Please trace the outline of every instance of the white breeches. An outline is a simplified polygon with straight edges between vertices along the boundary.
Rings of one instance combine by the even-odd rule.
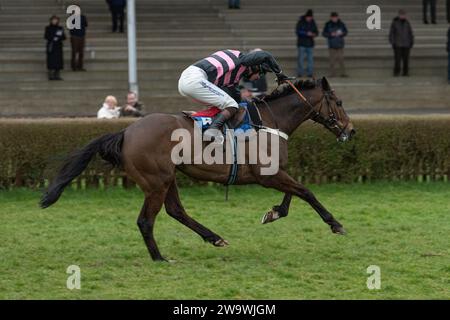
[[[221,109],[224,109],[230,107],[239,108],[238,103],[229,95],[217,86],[207,80],[207,75],[205,71],[195,66],[190,66],[182,72],[178,84],[178,89],[181,95],[190,97],[202,103],[215,106]]]

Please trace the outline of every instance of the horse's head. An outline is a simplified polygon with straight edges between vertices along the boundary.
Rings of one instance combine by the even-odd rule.
[[[336,135],[338,141],[346,141],[351,139],[356,133],[354,127],[344,109],[342,100],[338,98],[334,91],[331,87],[327,79],[324,76],[321,81],[322,96],[314,107],[311,117],[312,120],[323,125],[329,130]]]

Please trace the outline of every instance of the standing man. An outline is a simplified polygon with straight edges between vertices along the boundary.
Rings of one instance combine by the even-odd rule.
[[[437,0],[423,0],[423,22],[426,24],[428,24],[428,16],[427,14],[428,10],[428,6],[430,7],[431,21],[432,24],[436,24],[436,4]]]
[[[395,57],[394,76],[399,76],[401,69],[401,63],[403,63],[403,76],[409,76],[409,61],[410,51],[413,46],[414,42],[414,37],[412,28],[410,23],[407,18],[405,10],[399,10],[398,17],[394,18],[390,28],[389,41],[393,48]]]
[[[228,0],[228,5],[229,9],[240,9],[240,0]]]
[[[106,0],[109,6],[110,12],[111,10],[112,20],[112,32],[116,32],[118,27],[118,19],[120,23],[119,32],[123,33],[124,31],[124,18],[125,14],[126,0]]]
[[[337,12],[332,12],[330,19],[325,25],[322,35],[328,39],[328,43],[330,58],[330,76],[335,78],[336,74],[336,70],[335,69],[337,63],[340,67],[340,73],[341,77],[349,77],[346,73],[344,61],[344,49],[345,43],[344,38],[348,32],[345,24],[341,21]]]
[[[60,70],[64,68],[63,51],[63,41],[66,39],[63,27],[59,25],[60,21],[59,17],[53,15],[50,19],[50,23],[45,29],[45,33],[44,37],[47,41],[46,48],[47,59],[48,79],[51,80],[63,80],[60,76]]]
[[[450,84],[450,25],[447,33],[447,45],[448,61],[448,84]]]
[[[447,0],[446,3],[446,10],[447,22],[450,23],[450,0]]]
[[[298,50],[298,65],[297,76],[302,77],[304,73],[304,64],[303,66],[305,55],[308,62],[307,73],[308,77],[313,77],[313,73],[314,61],[313,57],[314,39],[318,34],[318,29],[313,17],[313,12],[310,8],[303,17],[301,16],[297,24],[296,29],[296,33],[298,38],[297,42]]]
[[[71,40],[72,53],[71,60],[71,67],[73,71],[87,71],[83,68],[84,50],[85,46],[85,42],[86,28],[88,27],[87,18],[82,14],[78,17],[80,20],[80,29],[75,28],[70,30]]]

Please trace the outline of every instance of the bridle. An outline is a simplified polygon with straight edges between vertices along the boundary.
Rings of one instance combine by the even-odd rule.
[[[337,128],[339,132],[338,138],[343,137],[347,137],[345,131],[348,125],[348,122],[342,130],[338,125],[338,118],[331,107],[330,97],[333,92],[332,90],[325,92],[320,101],[320,106],[317,112],[314,107],[310,102],[297,88],[289,79],[283,80],[288,83],[297,94],[304,103],[310,108],[305,117],[306,118],[310,117],[314,122],[322,124],[324,127],[333,132],[333,129]],[[254,126],[267,131],[271,133],[280,135],[287,140],[287,135],[278,130],[278,126],[275,115],[274,115],[268,102],[263,98],[261,99],[255,99],[265,104],[270,114],[275,125],[276,129],[269,128],[265,126]],[[328,118],[324,117],[321,112],[323,107],[323,102],[325,98],[327,107],[328,114]],[[337,100],[336,104],[340,107],[342,107],[342,102]]]
[[[318,111],[316,111],[313,105],[312,105],[289,79],[283,80],[288,83],[297,94],[300,98],[310,109],[306,115],[306,118],[311,116],[311,119],[315,122],[321,124],[331,131],[336,128],[340,131],[338,137],[345,135],[345,131],[348,125],[348,121],[344,128],[338,127],[338,118],[331,107],[330,98],[333,91],[325,91],[320,101],[320,106]],[[326,104],[327,108],[328,118],[325,118],[321,113],[324,99],[326,100]],[[342,107],[342,101],[337,101],[336,103],[338,107]]]

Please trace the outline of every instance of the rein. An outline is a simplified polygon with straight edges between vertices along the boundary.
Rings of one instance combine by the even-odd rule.
[[[289,84],[298,95],[301,99],[302,100],[310,107],[310,110],[305,117],[306,119],[311,113],[315,112],[314,109],[314,107],[295,86],[289,79],[284,80]],[[320,114],[320,112],[316,112],[316,115]]]
[[[319,111],[316,111],[314,107],[310,102],[290,80],[286,78],[285,83],[286,81],[299,97],[310,109],[305,116],[307,119],[312,113],[311,119],[314,121],[323,125],[328,129],[338,128],[341,136],[344,132],[348,124],[342,129],[337,125],[337,119],[335,114],[330,106],[329,97],[329,92],[325,92],[320,101]],[[264,126],[253,125],[262,130],[272,134],[276,134],[288,140],[288,135],[285,133],[280,131],[279,127],[273,112],[268,102],[264,98],[260,99],[257,99],[257,101],[264,103],[276,127],[275,129]],[[326,100],[329,117],[328,119],[324,118],[321,114],[324,99]]]
[[[343,129],[338,128],[336,115],[330,107],[329,96],[329,91],[325,92],[321,100],[321,104],[319,108],[319,111],[315,111],[312,105],[296,87],[288,78],[284,81],[286,81],[303,101],[310,107],[310,110],[305,117],[307,118],[311,113],[315,113],[311,118],[315,121],[321,123],[317,120],[321,118],[323,125],[329,129],[337,127],[340,131],[341,136],[344,132],[348,125],[348,122]],[[325,98],[327,105],[329,115],[329,119],[324,119],[321,115],[321,111],[323,104],[323,99]]]
[[[263,99],[257,99],[258,102],[263,102],[266,106],[271,116],[276,128],[271,128],[266,126],[253,124],[253,126],[257,128],[261,131],[268,132],[266,133],[277,135],[281,137],[286,140],[288,140],[289,136],[285,133],[280,130],[279,129],[278,124],[274,115],[268,102]],[[258,108],[255,103],[255,108],[257,109],[259,114],[259,112]]]

